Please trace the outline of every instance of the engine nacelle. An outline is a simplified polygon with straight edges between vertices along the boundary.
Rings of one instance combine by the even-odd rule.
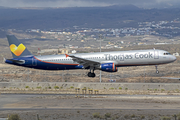
[[[101,64],[100,67],[101,70],[107,72],[117,72],[118,70],[114,63],[103,63],[105,64]]]

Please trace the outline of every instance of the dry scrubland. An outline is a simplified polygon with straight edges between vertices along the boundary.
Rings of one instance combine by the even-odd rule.
[[[36,120],[37,118],[37,112],[39,117],[39,118],[43,120],[175,120],[175,114],[177,115],[176,120],[179,120],[180,116],[180,114],[178,110],[82,110],[76,109],[74,110],[45,110],[37,111],[39,110],[29,111],[20,111],[22,110],[14,111],[3,111],[0,113],[0,117],[2,117],[7,118],[8,114],[9,116],[14,115],[18,115],[21,120]]]

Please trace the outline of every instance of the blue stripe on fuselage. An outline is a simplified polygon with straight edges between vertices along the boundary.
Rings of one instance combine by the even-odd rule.
[[[9,64],[13,64],[18,66],[22,66],[32,68],[38,69],[49,70],[62,70],[77,69],[81,69],[84,67],[81,65],[79,66],[75,64],[75,65],[64,64],[62,63],[63,64],[60,63],[56,64],[58,63],[54,63],[50,62],[52,63],[47,63],[34,58],[34,56],[29,56],[31,57],[26,57],[14,58],[10,60],[7,59],[5,62]],[[26,62],[23,64],[19,64],[15,62],[11,61],[12,60],[23,60]]]

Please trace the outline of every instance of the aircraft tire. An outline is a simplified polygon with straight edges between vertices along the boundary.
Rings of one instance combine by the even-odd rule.
[[[95,73],[92,73],[92,77],[95,77],[96,76]]]
[[[96,76],[95,73],[93,73],[89,72],[88,75],[88,77],[95,77]]]
[[[91,77],[91,74],[93,73],[89,72],[88,73],[88,77]]]

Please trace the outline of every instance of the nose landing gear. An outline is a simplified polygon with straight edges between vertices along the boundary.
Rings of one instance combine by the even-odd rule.
[[[159,74],[159,72],[156,64],[155,66],[156,70],[156,74]]]

